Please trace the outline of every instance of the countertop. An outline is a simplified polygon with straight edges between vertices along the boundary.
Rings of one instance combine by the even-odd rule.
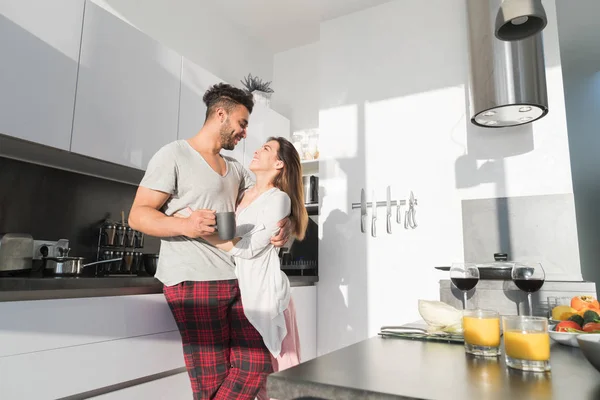
[[[163,284],[153,277],[131,276],[115,276],[111,277],[56,277],[40,278],[18,277],[0,277],[0,301],[16,301],[57,299],[114,296],[150,294],[162,293]],[[291,287],[314,285],[318,280],[318,276],[289,276]]]
[[[437,343],[403,339],[374,337],[269,376],[267,386],[269,396],[281,400],[304,398],[321,399],[408,399],[434,400],[468,399],[579,399],[584,400],[600,399],[600,373],[589,364],[579,349],[553,344],[551,350],[551,374],[527,373],[506,368],[503,355],[497,359],[487,360],[466,355],[462,344]]]

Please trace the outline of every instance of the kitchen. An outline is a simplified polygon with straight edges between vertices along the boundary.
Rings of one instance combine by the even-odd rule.
[[[270,34],[269,18],[256,11],[247,23],[251,5],[236,12],[213,14],[201,2],[153,2],[141,8],[132,1],[63,1],[63,12],[32,0],[2,9],[2,37],[13,37],[20,47],[7,46],[14,60],[24,60],[23,49],[44,62],[4,65],[1,94],[24,93],[19,99],[3,98],[15,108],[3,108],[0,144],[0,232],[28,232],[37,240],[70,239],[73,254],[95,261],[99,224],[108,215],[117,222],[126,213],[145,164],[160,144],[194,134],[203,116],[201,93],[216,79],[235,84],[250,72],[274,83],[272,105],[253,115],[245,149],[252,150],[269,135],[319,129],[319,161],[311,166],[320,183],[318,283],[295,288],[304,360],[327,353],[375,335],[382,325],[418,321],[417,299],[440,299],[440,282],[449,276],[433,268],[463,259],[491,260],[494,252],[507,252],[513,257],[537,257],[547,267],[548,279],[598,282],[594,241],[600,234],[594,226],[593,190],[594,164],[591,114],[580,106],[584,77],[595,78],[575,65],[594,61],[563,51],[562,26],[573,35],[563,39],[573,47],[579,18],[593,11],[569,10],[564,1],[544,1],[550,21],[544,33],[549,115],[524,127],[491,132],[470,124],[465,95],[468,73],[468,44],[464,9],[449,1],[431,1],[432,13],[417,1],[365,2],[365,7],[329,14],[301,38]],[[76,294],[87,298],[2,303],[1,337],[8,340],[1,361],[4,390],[43,391],[52,399],[131,382],[150,394],[180,386],[184,399],[188,390],[176,329],[161,294],[147,293],[147,288],[130,288],[132,296],[113,296],[87,288]],[[394,200],[417,197],[415,230],[393,223],[391,235],[386,232],[385,209],[380,207],[376,238],[360,232],[360,209],[352,209],[364,188],[369,200],[385,201],[388,185]],[[59,358],[65,367],[78,364],[81,377],[66,385],[51,376]],[[223,51],[201,37],[216,29],[233,51]],[[42,376],[37,388],[23,386],[21,376]],[[146,237],[143,252],[157,253],[158,242]],[[527,226],[536,226],[536,232],[552,232],[560,225],[560,235],[532,235]],[[278,36],[268,46],[250,38]],[[398,24],[398,15],[414,15]],[[502,223],[497,216],[501,211],[508,216]],[[243,159],[246,151],[238,149],[237,159]],[[35,371],[30,365],[45,359]],[[130,278],[110,277],[121,283]],[[88,353],[68,351],[75,347]],[[100,367],[106,374],[93,374]]]

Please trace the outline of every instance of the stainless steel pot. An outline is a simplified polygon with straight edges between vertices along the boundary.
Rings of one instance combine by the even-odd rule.
[[[119,261],[122,259],[118,258],[104,260],[83,264],[85,258],[79,257],[46,257],[42,259],[44,264],[43,270],[52,274],[53,275],[57,275],[76,276],[83,275],[85,267],[112,262]]]
[[[515,262],[508,261],[508,255],[504,253],[494,253],[494,262],[484,263],[478,263],[476,264],[479,271],[480,279],[483,280],[511,280],[511,273]],[[441,266],[434,268],[444,271],[450,271],[451,266]]]

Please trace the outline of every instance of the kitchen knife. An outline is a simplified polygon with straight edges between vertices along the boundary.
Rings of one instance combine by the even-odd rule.
[[[410,219],[409,224],[412,229],[414,229],[417,227],[416,218],[415,220],[416,210],[415,206],[417,203],[415,199],[412,190],[410,193],[410,197],[409,201],[410,205],[409,211]]]
[[[365,190],[361,188],[361,232],[365,234],[366,228],[366,222],[367,210],[366,197]]]
[[[396,215],[396,220],[398,224],[401,224],[401,203],[402,199],[398,198],[397,202]]]
[[[375,196],[375,192],[373,189],[372,195],[373,195],[371,204],[372,210],[372,218],[371,229],[371,233],[373,237],[376,237],[376,230],[377,210],[377,204]]]
[[[386,209],[387,233],[390,234],[392,233],[391,228],[391,213],[392,215],[391,206],[391,190],[390,186],[387,187],[386,204]]]

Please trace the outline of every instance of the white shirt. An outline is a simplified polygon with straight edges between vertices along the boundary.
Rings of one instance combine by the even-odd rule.
[[[274,357],[279,356],[283,339],[287,333],[283,312],[288,306],[290,298],[290,286],[289,279],[281,270],[277,249],[270,242],[273,235],[279,232],[278,222],[291,214],[291,201],[288,195],[277,188],[273,188],[263,193],[245,208],[236,212],[237,236],[242,238],[228,253],[234,257],[236,265],[235,272],[238,280],[244,312],[249,321],[261,335],[266,346]]]

